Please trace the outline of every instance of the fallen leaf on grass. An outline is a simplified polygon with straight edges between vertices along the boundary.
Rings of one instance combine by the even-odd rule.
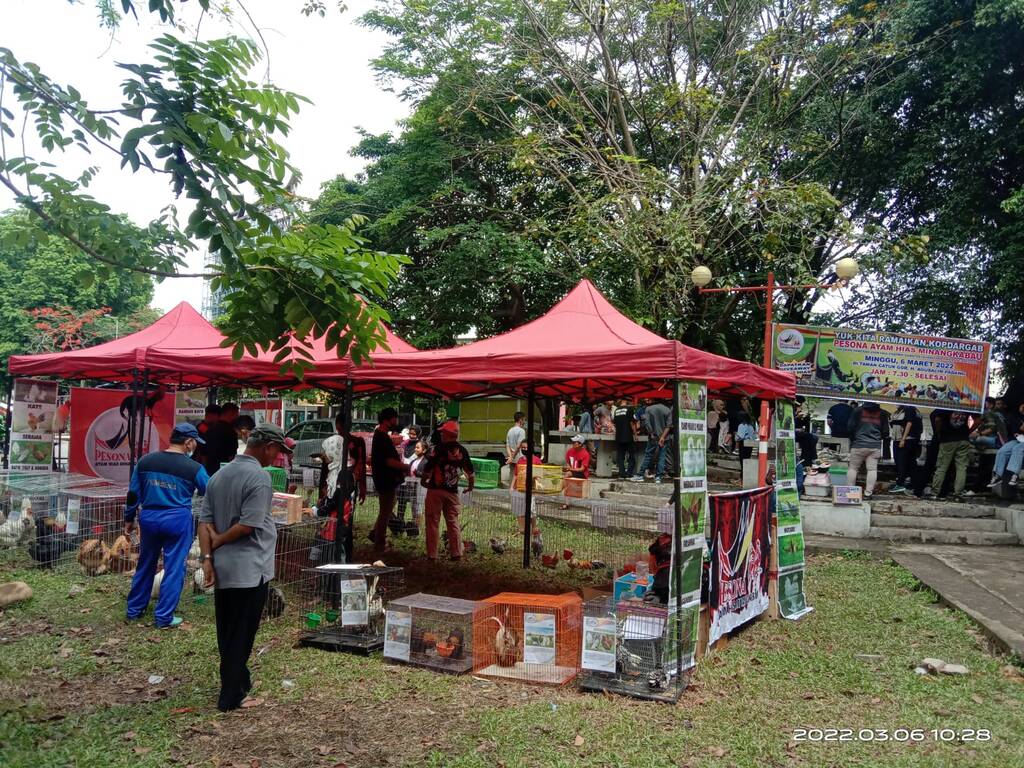
[[[241,708],[245,709],[257,707],[261,706],[264,702],[264,699],[260,698],[247,698],[241,703]]]
[[[581,735],[577,735],[574,740],[574,746],[579,747],[583,746],[586,740]]]
[[[124,740],[131,740],[136,737],[136,733],[132,731],[128,731],[121,735]]]
[[[178,715],[183,714],[195,712],[197,710],[193,707],[182,707],[178,708],[172,709],[170,713],[174,715]]]
[[[140,755],[145,755],[152,752],[152,748],[144,747],[135,747],[133,750],[135,754]]]
[[[802,695],[803,700],[812,700],[816,698],[815,694],[811,693],[807,693]]]
[[[727,754],[728,750],[720,746],[709,747],[709,752],[712,756],[717,757],[723,757]]]
[[[981,705],[985,704],[981,697],[975,694],[971,696],[972,701],[973,701],[977,704]]]
[[[335,750],[327,745],[318,745],[316,748],[317,752],[322,756],[328,755]]]

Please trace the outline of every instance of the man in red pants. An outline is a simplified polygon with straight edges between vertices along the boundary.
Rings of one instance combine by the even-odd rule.
[[[441,442],[432,448],[423,465],[421,482],[428,489],[425,502],[426,545],[428,559],[437,560],[440,517],[443,513],[448,534],[450,559],[459,560],[462,554],[461,532],[458,519],[461,507],[458,485],[461,473],[465,473],[468,479],[467,494],[473,491],[475,480],[474,469],[468,452],[458,441],[459,427],[456,421],[446,421],[439,429]]]

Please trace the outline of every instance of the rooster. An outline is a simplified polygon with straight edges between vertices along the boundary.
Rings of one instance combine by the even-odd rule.
[[[517,659],[518,639],[514,630],[509,626],[510,620],[507,610],[504,623],[501,619],[492,616],[488,618],[499,626],[494,638],[494,647],[498,665],[505,667],[513,666]]]
[[[34,528],[34,534],[30,539],[28,546],[28,552],[31,559],[43,568],[53,568],[58,562],[61,556],[68,548],[65,535],[54,528],[49,518],[36,518]]]
[[[111,549],[100,539],[88,539],[81,544],[78,555],[78,561],[85,575],[92,576],[98,576],[107,573],[110,567]]]
[[[503,539],[490,538],[489,542],[492,550],[496,554],[503,554],[507,547],[507,541]]]
[[[133,548],[131,543],[127,536],[121,535],[114,542],[111,548],[110,567],[111,571],[118,573],[125,573],[135,570],[138,559],[138,554],[133,552]]]
[[[544,548],[542,535],[540,529],[535,529],[532,536],[531,546],[531,550],[535,558],[539,558],[543,553]]]

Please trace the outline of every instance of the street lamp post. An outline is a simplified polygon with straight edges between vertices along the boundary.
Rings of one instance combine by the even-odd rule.
[[[713,279],[713,275],[708,267],[701,265],[695,267],[690,278],[701,294],[710,293],[764,293],[766,297],[765,304],[765,319],[763,365],[767,368],[771,367],[771,351],[773,312],[773,299],[775,291],[790,291],[816,289],[830,289],[843,286],[859,273],[859,265],[855,259],[846,256],[835,264],[835,271],[838,279],[835,283],[823,284],[816,283],[793,285],[782,285],[776,284],[773,270],[767,273],[767,285],[737,287],[705,288]],[[769,433],[769,408],[767,400],[762,400],[760,413],[758,457],[758,481],[761,486],[765,485],[767,472],[767,449]]]

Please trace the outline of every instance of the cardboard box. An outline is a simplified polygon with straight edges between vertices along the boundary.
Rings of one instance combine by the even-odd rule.
[[[650,576],[639,580],[636,573],[628,573],[615,579],[614,585],[614,591],[613,598],[616,603],[622,600],[628,600],[632,598],[642,598],[649,588],[652,580]]]
[[[564,478],[564,490],[563,495],[567,497],[585,499],[590,497],[590,480],[586,478]]]
[[[835,485],[832,487],[833,493],[833,505],[862,505],[862,489],[858,486]]]
[[[273,495],[272,506],[272,514],[276,523],[285,524],[293,524],[301,521],[303,510],[303,499],[301,495],[276,492]]]

